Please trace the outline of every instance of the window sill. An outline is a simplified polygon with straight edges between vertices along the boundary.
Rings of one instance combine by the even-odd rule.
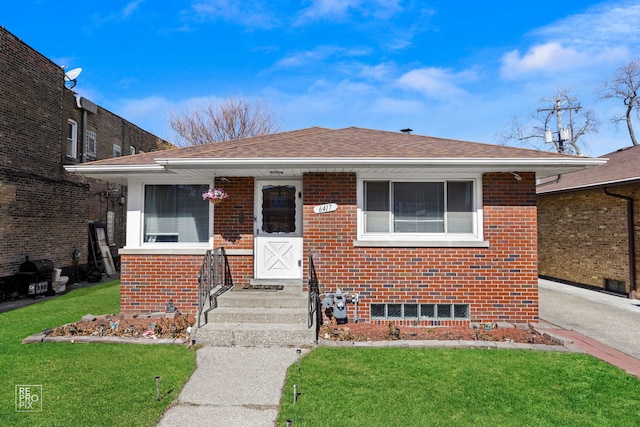
[[[184,247],[180,248],[168,246],[166,247],[161,247],[156,246],[152,247],[122,248],[118,251],[118,255],[195,255],[204,256],[209,247]]]
[[[483,248],[488,248],[490,245],[488,241],[470,240],[445,240],[441,241],[433,240],[354,240],[353,244],[356,247],[401,247],[405,248],[424,247],[443,247],[448,248],[455,247],[474,248],[472,247]]]
[[[207,250],[212,248],[208,247],[186,247],[178,248],[169,246],[165,247],[154,246],[155,247],[121,248],[118,252],[119,255],[198,255],[204,256]],[[225,253],[229,256],[253,256],[253,249],[226,249]]]

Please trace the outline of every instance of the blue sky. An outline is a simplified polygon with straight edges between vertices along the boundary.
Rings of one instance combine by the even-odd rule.
[[[231,96],[265,100],[278,115],[284,131],[314,126],[337,128],[354,126],[393,131],[409,127],[417,134],[501,144],[500,134],[508,129],[514,116],[525,118],[542,105],[539,99],[553,97],[557,90],[567,90],[600,120],[600,132],[582,139],[583,153],[597,156],[631,144],[625,127],[612,124],[608,118],[622,110],[621,101],[598,101],[596,91],[619,67],[640,56],[640,1],[540,0],[533,1],[367,0],[246,1],[234,0],[153,1],[149,0],[56,2],[45,0],[23,0],[3,4],[0,24],[54,62],[69,68],[83,67],[75,90],[103,107],[172,142],[176,137],[166,121],[170,111],[180,111]]]

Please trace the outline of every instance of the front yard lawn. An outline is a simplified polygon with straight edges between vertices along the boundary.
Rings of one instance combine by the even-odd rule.
[[[0,425],[25,426],[154,426],[195,369],[195,352],[179,345],[95,344],[54,343],[20,344],[23,338],[46,329],[79,320],[85,314],[99,315],[119,312],[119,280],[75,290],[64,295],[1,314],[0,316]],[[16,412],[16,386],[33,385],[42,386],[42,412]],[[156,398],[156,376],[160,376],[160,391],[165,397],[158,402]]]
[[[321,347],[303,357],[300,372],[296,364],[290,367],[283,395],[278,426],[284,426],[288,418],[294,426],[559,426],[637,426],[640,419],[640,380],[589,355],[569,353],[519,350],[382,348],[337,348]],[[297,404],[293,403],[293,384],[299,393]]]

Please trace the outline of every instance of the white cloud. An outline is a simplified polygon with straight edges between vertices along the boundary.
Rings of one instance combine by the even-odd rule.
[[[364,16],[373,16],[379,19],[385,19],[401,11],[400,0],[312,0],[312,5],[302,11],[298,20],[298,24],[319,20],[336,20],[340,21],[349,17],[350,13],[358,14]]]
[[[580,47],[584,49],[597,49],[616,44],[620,45],[635,44],[640,41],[640,34],[637,29],[640,25],[640,6],[636,0],[628,1],[606,2],[592,8],[585,13],[572,15],[541,28],[534,32],[533,35],[560,42],[565,46]]]
[[[209,19],[213,20],[220,19],[238,24],[244,26],[254,28],[270,28],[275,26],[277,21],[273,15],[259,2],[251,2],[250,5],[240,0],[200,0],[195,2],[192,6],[193,11],[199,19]]]
[[[136,0],[129,2],[124,8],[121,14],[125,17],[127,17],[134,13],[138,8],[140,4],[144,2],[146,0]]]
[[[566,48],[555,42],[534,46],[521,56],[519,51],[515,50],[507,53],[502,57],[502,65],[500,71],[502,77],[506,79],[515,79],[529,76],[534,73],[551,73],[576,67],[585,61],[585,56],[573,49]]]
[[[466,91],[459,86],[460,83],[476,80],[478,75],[473,71],[465,71],[457,73],[447,69],[439,68],[429,67],[410,71],[401,76],[397,82],[400,86],[406,89],[418,91],[430,98],[437,99],[448,99],[467,95]]]
[[[368,65],[363,65],[359,76],[366,79],[370,79],[378,81],[385,81],[389,79],[391,75],[395,72],[396,68],[395,64],[386,63],[376,65],[372,66]]]
[[[312,50],[300,52],[293,54],[283,58],[276,63],[276,66],[288,68],[293,67],[298,67],[315,62],[320,62],[330,58],[334,59],[339,58],[346,58],[363,56],[369,53],[369,49],[355,48],[345,48],[338,46],[318,46]]]

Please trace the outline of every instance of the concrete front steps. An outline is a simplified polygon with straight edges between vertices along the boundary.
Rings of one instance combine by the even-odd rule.
[[[292,346],[305,347],[313,345],[315,340],[315,327],[307,328],[307,292],[302,291],[302,286],[287,286],[281,291],[247,290],[230,290],[218,297],[218,307],[208,312],[208,323],[197,329],[194,337],[199,344],[214,346]]]

